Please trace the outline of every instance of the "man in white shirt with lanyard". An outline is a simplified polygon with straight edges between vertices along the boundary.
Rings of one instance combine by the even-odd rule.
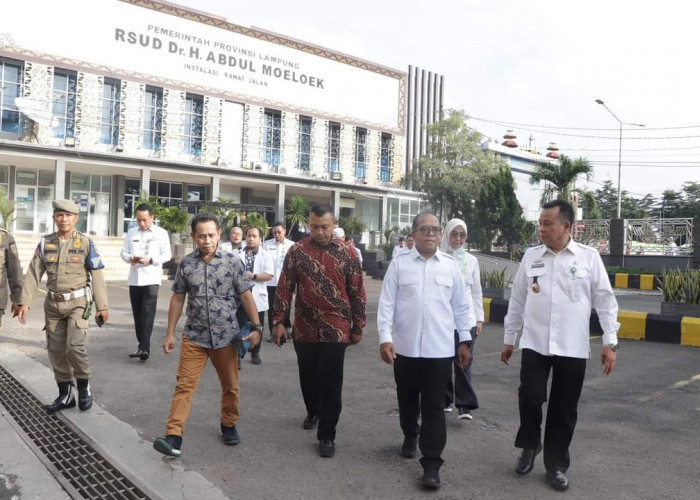
[[[460,342],[457,355],[462,366],[468,366],[470,359],[468,343],[471,339],[468,294],[461,274],[455,259],[439,250],[442,230],[436,217],[432,214],[425,213],[417,215],[413,222],[412,231],[416,247],[408,253],[403,253],[393,258],[384,278],[378,306],[378,325],[381,360],[394,367],[400,422],[405,437],[400,454],[407,459],[415,457],[417,443],[423,456],[420,461],[424,471],[422,483],[425,488],[436,489],[440,487],[439,469],[443,463],[441,455],[446,443],[446,426],[444,410],[445,394],[455,355],[454,331],[458,332]]]
[[[269,252],[272,256],[274,264],[274,275],[273,279],[267,282],[269,307],[268,312],[268,327],[270,331],[270,335],[267,340],[272,343],[272,335],[273,323],[272,318],[274,299],[280,274],[281,274],[285,258],[288,251],[294,244],[294,242],[286,238],[286,228],[283,222],[276,222],[273,226],[271,230],[273,238],[265,241],[263,248]],[[285,326],[289,329],[291,322],[289,316],[285,320]]]
[[[152,207],[146,203],[140,203],[135,210],[137,226],[130,229],[125,235],[123,248],[121,252],[122,259],[126,262],[131,264],[128,280],[130,298],[134,320],[135,330],[139,348],[128,356],[145,362],[150,356],[150,342],[157,305],[159,287],[162,280],[162,265],[172,258],[169,236],[167,231],[153,224],[154,219]]]
[[[586,362],[590,355],[589,337],[591,308],[595,308],[603,331],[601,360],[605,376],[612,372],[616,364],[617,334],[620,325],[617,321],[618,306],[602,260],[596,250],[572,240],[570,233],[574,220],[574,211],[570,204],[559,199],[543,205],[539,220],[539,236],[543,244],[526,251],[515,278],[504,326],[504,344],[500,360],[507,364],[513,353],[517,335],[522,334],[520,345],[522,355],[519,394],[520,425],[514,445],[523,450],[517,461],[515,470],[518,475],[528,475],[533,469],[535,456],[543,449],[547,478],[554,489],[561,491],[568,489],[570,483],[566,474],[570,464],[569,449],[577,419],[577,407],[585,376]],[[541,438],[542,404],[549,399],[543,446]],[[547,382],[551,370],[552,374],[551,391],[547,398]]]

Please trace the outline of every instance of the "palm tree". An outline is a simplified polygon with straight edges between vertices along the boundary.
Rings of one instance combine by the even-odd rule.
[[[305,198],[295,194],[287,203],[286,220],[291,226],[288,231],[292,233],[295,227],[300,228],[300,226],[308,224],[309,212],[309,201]]]
[[[553,197],[556,192],[556,199],[561,199],[569,202],[573,202],[572,192],[574,191],[573,186],[578,175],[583,174],[586,176],[586,180],[590,180],[593,172],[593,168],[587,159],[580,157],[573,160],[563,154],[558,163],[551,162],[544,162],[538,163],[530,177],[530,184],[534,186],[543,182],[547,182],[543,191],[542,200],[547,201]]]

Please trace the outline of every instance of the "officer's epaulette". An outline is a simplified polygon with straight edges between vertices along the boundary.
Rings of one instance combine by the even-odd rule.
[[[592,247],[579,242],[574,241],[578,248],[589,251],[598,255],[599,251]]]
[[[451,255],[445,252],[441,251],[441,257],[443,256],[449,259],[450,260],[456,261],[456,260],[453,255]]]
[[[544,248],[545,245],[543,244],[542,244],[526,249],[525,253],[535,250]]]

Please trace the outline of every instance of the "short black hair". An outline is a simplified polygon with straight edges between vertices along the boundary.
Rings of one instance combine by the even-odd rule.
[[[428,212],[424,212],[417,214],[414,218],[412,222],[412,230],[414,230],[418,229],[418,221],[421,217],[428,216],[432,216],[437,218],[434,213]]]
[[[281,227],[285,229],[286,232],[286,227],[285,223],[281,221],[276,221],[272,226],[272,228],[277,227]]]
[[[143,211],[147,211],[151,217],[155,213],[153,212],[153,208],[150,204],[146,203],[141,203],[135,207],[135,212]]]
[[[546,203],[542,207],[542,209],[548,209],[558,207],[559,209],[559,218],[562,223],[568,222],[573,228],[574,220],[574,210],[572,205],[568,202],[564,200],[557,199]]]
[[[402,242],[405,241],[405,237],[402,236],[398,238],[398,242]]]
[[[315,204],[310,208],[310,212],[318,217],[322,217],[325,215],[330,213],[332,217],[336,218],[335,217],[333,209],[330,205],[326,204]]]
[[[262,229],[258,227],[254,226],[248,226],[250,227],[246,228],[245,235],[247,237],[248,232],[253,229],[258,231],[260,239],[263,239],[264,237]]]
[[[199,223],[203,223],[212,221],[215,223],[217,231],[220,229],[220,224],[218,219],[215,215],[207,213],[199,213],[192,218],[191,225],[191,230],[192,234],[196,234],[196,228]]]

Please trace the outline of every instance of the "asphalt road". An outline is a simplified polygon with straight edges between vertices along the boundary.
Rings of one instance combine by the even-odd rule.
[[[347,350],[345,369],[344,407],[338,429],[336,457],[329,459],[318,458],[315,432],[300,428],[305,412],[298,384],[296,360],[291,344],[279,349],[265,342],[262,351],[263,364],[255,367],[246,359],[241,375],[241,415],[238,427],[243,441],[238,447],[225,447],[219,433],[220,390],[214,369],[209,365],[201,381],[187,425],[179,466],[200,473],[231,498],[460,498],[554,498],[560,496],[545,481],[541,455],[531,476],[520,478],[512,471],[518,452],[512,445],[518,424],[517,401],[520,355],[516,354],[509,367],[499,363],[503,326],[488,323],[477,343],[473,377],[481,404],[472,421],[458,421],[455,413],[448,414],[448,444],[444,453],[443,488],[436,493],[423,492],[418,486],[421,470],[418,461],[400,458],[398,452],[401,440],[392,370],[379,360],[376,327],[376,305],[381,282],[367,279],[369,318],[364,340]],[[592,352],[579,409],[579,422],[571,449],[572,461],[568,498],[690,499],[700,497],[699,452],[700,418],[700,348],[622,340],[616,373],[604,377],[599,361],[600,339],[591,339]],[[178,354],[165,355],[157,348],[164,336],[170,285],[161,286],[151,357],[146,363],[126,357],[136,346],[126,285],[110,284],[110,323],[101,329],[92,326],[89,350],[93,368],[92,386],[95,399],[112,414],[132,426],[146,442],[163,434],[174,384]],[[43,345],[41,302],[43,295],[39,293],[24,328],[6,315],[0,341],[19,345],[24,352],[47,366],[48,360]],[[659,299],[642,294],[639,309]],[[634,304],[634,294],[624,294],[624,300]],[[163,459],[154,450],[153,460]]]

